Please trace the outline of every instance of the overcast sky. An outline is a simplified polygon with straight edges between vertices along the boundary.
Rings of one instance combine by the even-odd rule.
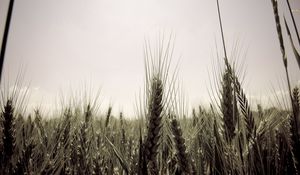
[[[133,114],[135,97],[143,86],[144,81],[143,52],[144,39],[156,40],[159,32],[164,31],[167,35],[172,32],[176,35],[174,55],[174,60],[180,59],[180,80],[190,106],[196,106],[200,104],[207,104],[209,100],[207,89],[210,89],[210,75],[212,71],[212,62],[217,59],[217,53],[223,55],[217,15],[216,2],[212,0],[16,0],[12,18],[5,60],[3,77],[9,77],[10,81],[15,78],[21,67],[25,73],[24,86],[30,83],[31,99],[28,105],[35,106],[41,103],[44,108],[54,105],[54,99],[62,92],[68,94],[71,89],[79,89],[85,84],[91,84],[94,89],[101,88],[101,99],[103,108],[107,108],[107,103],[112,103],[115,112],[124,111],[128,115]],[[275,25],[272,7],[270,0],[220,0],[221,10],[227,46],[230,51],[238,40],[241,56],[238,60],[244,60],[247,74],[244,87],[249,95],[254,99],[265,99],[272,91],[272,85],[279,91],[279,85],[283,82],[285,77]],[[288,52],[289,70],[293,86],[300,81],[300,73],[290,48],[290,43],[285,41]],[[2,42],[3,31],[9,0],[0,0],[0,37]],[[300,28],[299,0],[291,0],[291,3],[298,26]],[[290,17],[286,7],[286,1],[279,1],[279,11],[282,17],[283,12],[289,21]]]

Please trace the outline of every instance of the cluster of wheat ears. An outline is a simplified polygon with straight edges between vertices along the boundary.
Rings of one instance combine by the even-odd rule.
[[[207,109],[201,108],[192,110],[192,116],[186,116],[179,112],[178,89],[176,85],[176,73],[171,74],[170,68],[173,46],[170,38],[166,43],[162,39],[158,44],[157,49],[152,50],[148,42],[144,47],[146,78],[144,99],[139,102],[137,117],[126,119],[121,112],[119,116],[112,116],[112,107],[109,107],[106,116],[97,116],[97,100],[89,100],[81,106],[73,105],[66,106],[56,118],[45,118],[38,109],[26,117],[21,113],[17,104],[21,104],[22,98],[19,98],[17,90],[7,94],[2,93],[0,127],[0,174],[128,174],[154,175],[163,174],[223,174],[238,175],[259,174],[263,175],[270,174],[298,174],[300,170],[300,139],[299,87],[291,87],[288,72],[288,61],[286,56],[280,19],[276,0],[271,0],[274,12],[275,22],[287,77],[287,87],[289,92],[290,110],[280,110],[275,108],[263,109],[259,104],[256,110],[251,107],[233,66],[227,58],[225,45],[224,69],[220,72],[221,76],[218,99],[218,103]],[[300,58],[287,23],[284,19],[287,35],[300,67]],[[297,28],[295,27],[295,31],[300,46]],[[292,23],[296,27],[295,22],[291,13]],[[221,19],[220,19],[221,29],[223,34]]]

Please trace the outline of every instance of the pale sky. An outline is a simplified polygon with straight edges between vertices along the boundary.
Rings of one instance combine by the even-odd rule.
[[[25,71],[24,86],[30,84],[31,97],[29,101],[29,106],[37,106],[41,103],[42,107],[53,106],[55,98],[62,92],[68,94],[71,89],[80,89],[85,84],[91,84],[94,89],[102,88],[100,97],[103,109],[107,109],[108,103],[112,103],[115,112],[123,111],[128,115],[133,114],[134,109],[135,97],[143,86],[144,80],[143,49],[144,39],[156,40],[159,32],[163,31],[167,34],[173,32],[176,36],[175,42],[174,61],[180,59],[180,70],[179,77],[190,106],[209,103],[208,91],[213,60],[216,60],[217,54],[223,55],[215,0],[16,0],[12,18],[5,60],[3,77],[8,77],[12,82],[21,68]],[[246,79],[244,88],[249,95],[257,99],[267,98],[268,94],[272,93],[272,85],[278,92],[280,83],[285,82],[285,75],[275,25],[271,0],[220,0],[220,4],[227,47],[229,54],[235,42],[239,41],[239,50],[242,54],[239,60],[244,60],[246,67]],[[299,84],[300,72],[290,47],[290,43],[287,39],[285,43],[288,54],[289,69],[292,85]],[[0,0],[0,38],[2,42],[4,25],[8,6],[8,0]],[[279,1],[279,14],[284,13],[289,22],[290,17],[285,1]],[[300,0],[290,0],[293,9],[300,9]],[[300,30],[300,11],[294,13],[298,26]],[[218,50],[214,47],[218,44]]]

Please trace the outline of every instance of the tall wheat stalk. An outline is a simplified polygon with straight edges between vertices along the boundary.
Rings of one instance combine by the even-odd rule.
[[[10,0],[7,14],[6,22],[4,31],[2,41],[2,43],[0,55],[0,83],[2,78],[2,75],[3,67],[5,55],[6,48],[7,42],[9,31],[10,24],[13,10],[14,0]]]

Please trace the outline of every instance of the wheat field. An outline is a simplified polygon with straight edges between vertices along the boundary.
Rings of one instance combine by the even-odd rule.
[[[11,92],[1,89],[0,147],[0,174],[6,175],[13,174],[77,174],[82,175],[97,174],[105,174],[114,175],[125,174],[154,175],[185,174],[214,175],[218,174],[233,175],[283,175],[300,174],[300,96],[299,87],[291,85],[288,70],[288,59],[296,59],[300,71],[300,61],[299,50],[300,42],[294,18],[291,11],[292,23],[288,23],[281,18],[276,0],[270,0],[273,7],[274,22],[282,55],[283,66],[286,72],[285,90],[290,94],[286,97],[289,109],[280,109],[275,106],[266,108],[262,105],[252,106],[248,98],[233,60],[227,57],[220,11],[218,11],[224,49],[224,56],[221,63],[223,68],[215,73],[220,75],[216,86],[218,94],[212,98],[210,107],[206,108],[200,105],[191,111],[184,112],[177,80],[177,71],[171,69],[172,55],[172,39],[167,39],[154,46],[145,41],[144,51],[145,69],[145,80],[144,91],[137,103],[136,116],[129,118],[121,112],[117,115],[113,115],[111,106],[100,115],[98,97],[80,99],[62,107],[55,117],[50,118],[38,109],[25,114],[22,109],[27,107],[24,98],[16,88]],[[287,58],[286,49],[291,47],[295,58]],[[285,36],[289,37],[289,44],[283,42]],[[286,29],[288,35],[283,35],[282,27]],[[291,12],[290,3],[287,4]],[[296,36],[290,35],[292,31]]]

